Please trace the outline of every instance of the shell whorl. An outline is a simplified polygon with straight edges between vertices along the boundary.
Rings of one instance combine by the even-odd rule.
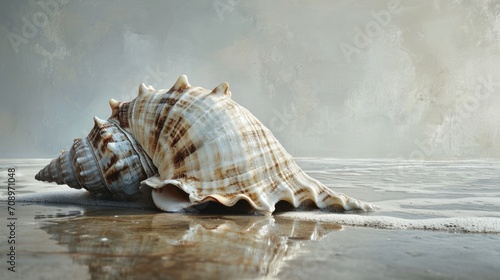
[[[75,139],[70,151],[63,151],[59,157],[53,160],[35,176],[37,180],[67,185],[73,188],[84,188],[93,193],[122,196],[138,194],[140,182],[156,173],[156,169],[147,155],[131,135],[111,120],[107,121],[94,117],[94,126],[87,137]]]

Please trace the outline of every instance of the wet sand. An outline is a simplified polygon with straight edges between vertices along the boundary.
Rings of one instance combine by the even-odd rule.
[[[250,215],[206,214],[181,214],[163,213],[145,204],[141,207],[125,203],[129,208],[119,206],[105,201],[97,204],[89,203],[87,196],[77,192],[66,191],[65,186],[53,186],[33,181],[30,177],[42,162],[29,165],[17,164],[20,198],[30,194],[49,193],[43,199],[54,198],[53,193],[61,192],[75,195],[69,199],[81,199],[72,203],[54,203],[56,199],[32,202],[16,202],[16,273],[8,271],[7,226],[1,226],[1,253],[3,257],[0,273],[0,279],[328,279],[339,277],[350,279],[497,279],[500,272],[500,235],[469,233],[453,228],[439,228],[432,230],[398,229],[376,229],[372,224],[353,226],[337,224],[330,219],[312,221],[291,215],[304,212],[280,213],[271,217]],[[377,198],[378,203],[387,207],[378,212],[361,214],[351,213],[344,216],[374,218],[394,210],[388,207],[396,203],[387,203]],[[420,205],[415,211],[427,210],[417,215],[410,211],[393,215],[403,217],[411,215],[423,219],[432,216],[452,216],[433,212]],[[498,213],[488,213],[496,201],[490,203],[479,211],[470,203],[463,208],[471,208],[477,216],[496,217]],[[6,195],[2,192],[2,222],[7,223]],[[333,217],[329,214],[312,211],[307,217]],[[351,189],[348,193],[360,198],[367,198],[369,193],[357,193]],[[398,196],[388,192],[388,201],[396,201]],[[485,183],[482,188],[476,187],[489,195],[490,191]],[[306,166],[318,171],[315,161]],[[322,175],[327,182],[327,173],[316,172],[315,177]],[[342,173],[338,173],[337,181],[347,179]],[[398,188],[394,184],[386,189]],[[419,198],[425,196],[417,190]],[[43,186],[48,188],[34,192]],[[375,188],[381,187],[373,181]],[[321,166],[329,165],[322,161]]]
[[[286,219],[280,217],[217,215],[195,215],[162,213],[150,210],[103,208],[84,209],[62,205],[19,205],[17,232],[17,258],[15,274],[7,271],[4,262],[0,276],[4,279],[58,279],[330,279],[334,277],[346,277],[355,279],[496,279],[500,270],[498,263],[500,256],[500,235],[463,234],[433,231],[386,230],[343,226],[335,224]]]
[[[65,205],[26,205],[19,205],[16,233],[16,273],[8,272],[4,261],[1,273],[2,279],[58,279],[307,279],[328,279],[341,276],[356,279],[496,279],[500,270],[497,265],[500,258],[500,235],[461,234],[438,231],[387,230],[344,226],[328,223],[322,223],[273,217],[240,215],[195,215],[162,213],[152,210],[101,208],[84,209]]]

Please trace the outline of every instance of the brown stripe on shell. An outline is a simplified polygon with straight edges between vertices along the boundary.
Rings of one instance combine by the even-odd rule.
[[[171,107],[175,104],[177,99],[172,97],[172,94],[167,94],[162,95],[158,102],[156,109],[156,117],[154,123],[155,128],[153,137],[149,140],[149,144],[151,147],[155,147],[155,152],[157,147],[161,134],[166,128],[165,123],[168,117],[168,113]]]
[[[294,191],[293,195],[296,196],[300,195],[306,191],[305,189],[298,189]]]
[[[101,181],[104,186],[102,186],[102,192],[108,194],[112,194],[107,188],[107,184],[105,176],[102,170],[103,169],[101,163],[97,154],[100,149],[102,155],[106,153],[107,144],[113,140],[113,136],[110,134],[105,135],[105,137],[102,137],[104,133],[101,126],[96,124],[91,131],[87,137],[87,141],[92,145],[93,149],[92,149],[95,162],[98,166],[99,174]]]
[[[182,148],[175,153],[174,152],[173,158],[173,162],[172,162],[177,169],[178,169],[182,166],[185,159],[195,152],[196,152],[197,148],[193,143],[189,143],[187,146]]]
[[[173,149],[177,144],[180,140],[180,139],[186,135],[187,129],[184,125],[182,116],[179,116],[176,121],[172,122],[172,126],[168,127],[167,130],[172,132],[170,135],[171,139],[169,142],[170,149]]]
[[[108,143],[114,142],[113,135],[109,133],[105,133],[102,129],[98,130],[94,133],[88,136],[89,140],[96,151],[100,150],[102,154],[106,153]]]
[[[170,108],[169,112],[174,111],[170,115],[171,119],[164,128],[165,132],[169,134],[169,145],[171,149],[174,149],[177,145],[181,138],[186,137],[186,134],[190,127],[190,124],[184,120],[182,113],[183,112],[188,109],[191,104],[192,100],[193,101],[191,97],[187,100],[183,98],[185,96],[179,96],[176,103]],[[196,92],[190,91],[189,94],[192,94]],[[167,113],[164,110],[163,113]]]
[[[129,112],[130,102],[124,102],[120,103],[118,114],[118,120],[122,128],[129,128]]]
[[[129,169],[129,168],[130,167],[126,166],[122,169],[120,171],[116,170],[115,165],[118,161],[119,159],[117,155],[113,154],[109,160],[112,167],[106,170],[105,171],[104,178],[105,176],[106,183],[109,182],[117,181],[120,177],[122,172]]]

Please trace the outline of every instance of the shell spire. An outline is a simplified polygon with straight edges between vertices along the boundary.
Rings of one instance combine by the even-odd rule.
[[[150,159],[132,136],[121,128],[113,121],[94,117],[94,126],[87,137],[75,139],[69,151],[63,151],[60,156],[52,161],[35,175],[35,179],[40,181],[53,182],[60,184],[66,184],[70,187],[79,189],[83,187],[91,192],[109,195],[125,196],[139,193],[140,182],[158,172]]]
[[[76,176],[72,167],[71,162],[71,153],[67,151],[62,151],[61,155],[57,158],[51,161],[46,167],[41,170],[35,175],[35,179],[39,181],[52,182],[59,184],[66,184],[71,187],[78,189],[83,188],[76,179]]]

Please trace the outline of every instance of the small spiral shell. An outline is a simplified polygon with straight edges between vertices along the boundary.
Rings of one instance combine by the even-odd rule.
[[[156,173],[156,169],[147,155],[131,135],[122,129],[112,120],[105,121],[95,117],[94,126],[87,137],[75,139],[73,144],[69,151],[63,151],[59,157],[53,160],[34,177],[39,181],[54,182],[58,184],[64,184],[77,189],[84,188],[90,192],[108,195],[127,196],[139,193],[140,182]]]

